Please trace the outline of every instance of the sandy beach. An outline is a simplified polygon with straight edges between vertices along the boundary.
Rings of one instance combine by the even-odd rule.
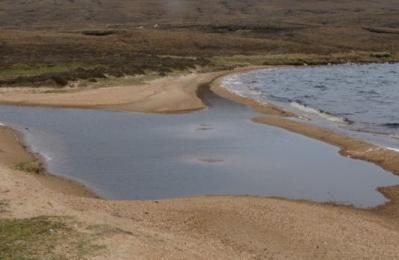
[[[66,92],[50,93],[46,93],[47,90],[21,88],[16,90],[4,89],[0,92],[0,103],[21,106],[42,106],[47,107],[80,108],[107,109],[121,111],[161,113],[175,113],[191,111],[206,108],[202,101],[197,95],[198,87],[209,82],[218,77],[228,72],[216,72],[203,74],[193,73],[177,76],[169,76],[154,80],[143,84],[130,87],[120,86],[90,89],[75,89]]]
[[[125,232],[106,233],[100,241],[110,249],[94,258],[99,259],[131,259],[133,254],[136,258],[150,259],[169,258],[196,258],[201,259],[218,258],[246,259],[250,258],[303,259],[369,258],[392,259],[398,256],[399,223],[397,219],[399,212],[399,187],[391,187],[380,189],[392,202],[378,208],[367,210],[338,205],[286,200],[277,198],[214,196],[154,201],[110,201],[97,198],[82,186],[67,180],[47,175],[28,173],[16,170],[14,166],[36,158],[25,149],[18,134],[6,127],[0,127],[0,142],[1,146],[0,161],[0,188],[1,200],[6,202],[6,209],[0,216],[4,218],[28,218],[40,216],[70,216],[85,224],[98,224],[111,226]],[[200,88],[209,85],[216,94],[250,106],[265,115],[253,121],[279,127],[323,141],[341,148],[341,155],[372,162],[394,173],[399,175],[399,155],[392,151],[380,149],[363,141],[339,135],[323,129],[293,121],[286,118],[293,115],[273,106],[258,104],[250,100],[235,96],[220,87],[220,77],[249,69],[202,74],[193,74],[159,79],[137,86],[82,90],[69,93],[30,93],[26,91],[3,91],[0,95],[0,103],[17,105],[95,108],[129,111],[167,113],[192,111],[207,107],[198,96]]]

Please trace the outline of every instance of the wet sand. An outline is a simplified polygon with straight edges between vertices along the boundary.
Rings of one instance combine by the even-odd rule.
[[[399,227],[398,188],[393,187],[382,190],[391,198],[392,202],[377,209],[363,210],[342,206],[272,198],[215,196],[159,201],[109,201],[83,197],[76,191],[75,195],[58,192],[64,190],[64,185],[57,185],[58,191],[41,182],[37,175],[16,171],[11,165],[19,162],[19,158],[27,159],[29,156],[18,141],[14,132],[6,128],[1,128],[0,141],[2,151],[0,159],[0,198],[8,203],[7,211],[0,216],[21,218],[48,215],[72,216],[85,223],[110,225],[130,232],[102,239],[110,249],[102,256],[95,259],[122,259],[141,258],[145,259],[170,258],[197,258],[201,259],[218,258],[244,259],[253,258],[326,259],[349,258],[369,258],[392,259],[398,256]],[[273,112],[274,118],[256,120],[310,136],[340,146],[349,154],[354,149],[353,158],[369,150],[370,146],[321,130],[313,129],[300,123],[292,125],[285,117],[278,116]],[[382,154],[374,151],[371,160],[398,174],[395,153],[386,151]],[[160,105],[151,112],[158,111],[165,112],[165,105]],[[198,84],[191,93],[197,93]],[[277,107],[271,111],[280,111]],[[381,156],[388,157],[383,161]],[[185,111],[190,110],[183,106]]]

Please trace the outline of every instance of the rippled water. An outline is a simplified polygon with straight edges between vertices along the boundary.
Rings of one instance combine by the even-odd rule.
[[[312,119],[316,116],[335,123],[341,127],[351,130],[383,135],[391,140],[384,142],[399,148],[399,64],[379,64],[361,65],[349,64],[346,65],[297,67],[261,70],[227,77],[224,82],[226,87],[241,95],[251,97],[264,102],[274,102],[278,104],[287,106]]]
[[[115,199],[154,199],[201,195],[244,195],[277,196],[289,198],[354,204],[360,207],[372,207],[387,201],[375,188],[382,186],[395,185],[399,183],[399,178],[368,162],[354,160],[340,156],[337,148],[306,137],[266,125],[256,124],[251,121],[255,114],[244,106],[232,103],[210,95],[208,102],[213,106],[206,110],[187,114],[169,115],[161,115],[70,109],[26,108],[7,106],[0,106],[0,120],[14,125],[23,131],[27,141],[35,151],[43,155],[51,172],[59,174],[79,181],[105,197]]]

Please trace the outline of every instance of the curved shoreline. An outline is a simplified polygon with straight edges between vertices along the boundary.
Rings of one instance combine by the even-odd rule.
[[[275,105],[262,103],[250,98],[241,96],[229,91],[222,84],[223,76],[211,83],[211,90],[218,95],[229,100],[250,106],[255,111],[264,114],[264,116],[260,116],[252,119],[256,123],[265,124],[280,128],[318,140],[340,148],[339,152],[342,156],[346,156],[351,158],[370,162],[390,172],[395,175],[399,176],[399,154],[398,152],[383,148],[363,140],[340,134],[328,129],[317,126],[304,122],[297,122],[289,118],[297,118],[297,115],[286,111],[282,108]],[[390,201],[383,205],[377,207],[369,210],[385,212],[390,212],[390,214],[399,215],[399,186],[379,187],[378,189],[383,195],[387,197]]]
[[[176,76],[168,76],[137,85],[129,86],[115,86],[111,87],[79,89],[64,92],[52,93],[47,93],[38,89],[27,89],[6,90],[0,91],[0,104],[9,105],[35,107],[71,108],[90,109],[104,109],[118,111],[153,113],[180,113],[198,110],[206,107],[200,98],[196,95],[198,86],[208,83],[218,77],[227,73],[225,70],[220,72],[204,73],[203,74],[193,73]]]
[[[220,71],[220,72],[186,75],[176,77],[159,79],[155,80],[155,84],[151,83],[147,83],[137,86],[119,88],[120,92],[115,95],[116,99],[110,99],[111,104],[106,104],[91,103],[93,99],[98,98],[95,94],[99,95],[100,101],[109,97],[110,92],[114,92],[115,88],[87,89],[56,94],[58,100],[66,97],[66,103],[57,103],[57,100],[53,100],[54,94],[42,93],[31,94],[36,97],[36,99],[24,101],[16,101],[4,100],[4,93],[0,95],[0,104],[7,105],[34,107],[65,108],[94,109],[102,109],[118,111],[169,114],[190,112],[206,108],[207,106],[201,98],[201,93],[203,89],[218,78],[232,73],[231,71]],[[45,159],[39,154],[32,151],[26,141],[23,133],[6,125],[0,125],[0,141],[11,143],[15,141],[17,145],[13,144],[12,150],[17,149],[18,151],[9,158],[0,158],[0,162],[10,168],[16,168],[18,164],[25,163],[36,163],[34,171],[39,171],[32,175],[47,187],[64,194],[88,198],[101,199],[105,199],[78,181],[49,172],[47,168]],[[119,99],[128,94],[134,94],[143,90],[144,87],[150,87],[144,91],[145,93],[144,97],[140,97],[140,99],[125,103],[121,103]],[[6,92],[6,97],[20,99],[18,91],[15,98],[12,93]],[[26,99],[30,94],[24,90],[22,99]],[[83,99],[74,100],[75,95],[84,95]],[[238,71],[247,71],[258,67],[238,69]],[[181,102],[183,106],[177,106],[172,103]],[[155,101],[151,99],[155,97]],[[85,105],[86,102],[90,103]]]
[[[169,85],[167,90],[164,85],[172,82],[168,81],[165,83],[162,78],[154,81],[161,82],[154,85],[163,90],[154,93],[161,95],[165,92],[172,90],[173,94],[180,92],[177,96],[180,101],[184,103],[184,109],[172,105],[158,109],[161,107],[151,102],[150,108],[145,100],[152,99],[152,96],[145,98],[141,101],[142,109],[137,109],[130,104],[96,105],[91,105],[83,106],[79,102],[76,104],[65,106],[65,104],[37,104],[33,102],[21,103],[17,103],[12,105],[55,107],[67,108],[100,109],[109,109],[119,111],[123,111],[153,113],[184,113],[202,109],[207,106],[201,94],[204,88],[208,88],[217,95],[235,102],[249,106],[255,111],[265,115],[254,118],[253,121],[257,123],[267,124],[310,137],[338,147],[342,156],[347,156],[352,158],[371,162],[394,174],[399,176],[399,153],[386,149],[381,148],[368,142],[344,135],[338,134],[333,131],[302,122],[293,121],[288,118],[298,116],[273,104],[267,104],[259,102],[250,98],[237,95],[222,86],[222,82],[223,78],[232,74],[243,73],[261,69],[270,68],[270,66],[250,66],[228,71],[223,71],[210,73],[178,76],[176,82],[181,84]],[[80,196],[95,198],[102,198],[100,196],[79,182],[59,175],[48,173],[46,169],[45,174],[38,176],[50,186],[58,190]],[[381,187],[377,189],[391,201],[376,208],[377,210],[385,207],[389,207],[393,204],[399,204],[399,195],[391,191],[393,187]],[[36,160],[45,165],[44,159],[39,155],[34,153],[25,145],[21,134],[17,131],[21,144],[28,153]],[[157,100],[163,105],[165,102],[174,103],[167,100],[169,95]],[[115,88],[104,88],[100,91],[111,91]],[[191,76],[197,77],[193,85]],[[123,87],[128,90],[137,86],[131,87]],[[91,90],[82,90],[82,92],[91,92]],[[5,103],[2,100],[0,95],[0,103]],[[38,94],[43,97],[48,94]],[[184,89],[189,85],[189,89]],[[186,93],[182,97],[181,93]],[[143,85],[147,86],[148,82]]]
[[[45,160],[40,154],[33,152],[27,143],[22,132],[19,131],[8,126],[0,126],[0,141],[2,144],[7,143],[5,152],[13,151],[11,155],[6,158],[0,158],[1,163],[5,164],[12,168],[32,174],[42,183],[48,187],[59,192],[69,195],[73,195],[81,197],[101,199],[101,196],[92,191],[87,187],[79,182],[53,173],[48,172],[47,167],[45,164]],[[26,168],[30,169],[23,169],[26,167],[19,167],[25,164],[29,164]]]
[[[319,203],[301,200],[290,200],[282,198],[246,196],[205,196],[154,201],[113,201],[81,196],[63,191],[64,185],[55,185],[55,190],[48,183],[40,181],[40,175],[22,173],[13,169],[11,164],[5,165],[5,153],[0,153],[0,188],[1,202],[5,200],[9,205],[10,210],[3,216],[0,209],[0,217],[21,218],[40,216],[69,216],[89,225],[106,225],[122,231],[120,235],[113,235],[104,239],[104,244],[113,249],[96,259],[131,259],[133,255],[145,258],[223,258],[266,258],[341,259],[350,256],[359,258],[370,257],[391,259],[399,254],[396,243],[399,239],[399,224],[397,220],[399,205],[393,198],[399,198],[399,187],[390,187],[379,190],[392,199],[390,203],[374,209],[358,209],[348,206],[331,203]],[[20,158],[19,153],[31,156],[16,138],[16,131],[9,128],[0,127],[0,144],[4,138],[3,130],[8,133],[8,139],[17,149],[16,153],[3,144],[2,149],[10,151],[14,158]],[[259,106],[261,111],[280,122],[288,115],[278,108]],[[214,92],[214,86],[223,75],[219,75],[204,83],[196,85],[194,93],[199,100],[203,88],[211,83]],[[252,100],[246,100],[246,105],[251,105]],[[236,73],[232,71],[223,74]],[[72,182],[82,188],[78,183]]]

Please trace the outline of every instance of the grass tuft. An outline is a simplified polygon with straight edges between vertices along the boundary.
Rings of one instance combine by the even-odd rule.
[[[94,256],[105,253],[106,247],[96,242],[100,239],[110,235],[121,234],[127,234],[118,229],[115,229],[106,225],[92,226],[85,227],[82,223],[75,222],[72,218],[62,217],[51,217],[44,216],[40,217],[23,219],[0,219],[0,259],[4,260],[19,259],[86,259],[90,256]]]
[[[8,208],[7,210],[9,203],[8,205],[8,201],[4,200],[0,200],[0,214],[8,212]]]
[[[38,160],[33,160],[31,161],[23,162],[16,165],[16,170],[23,171],[28,173],[41,174],[45,173],[45,169],[42,163]]]

